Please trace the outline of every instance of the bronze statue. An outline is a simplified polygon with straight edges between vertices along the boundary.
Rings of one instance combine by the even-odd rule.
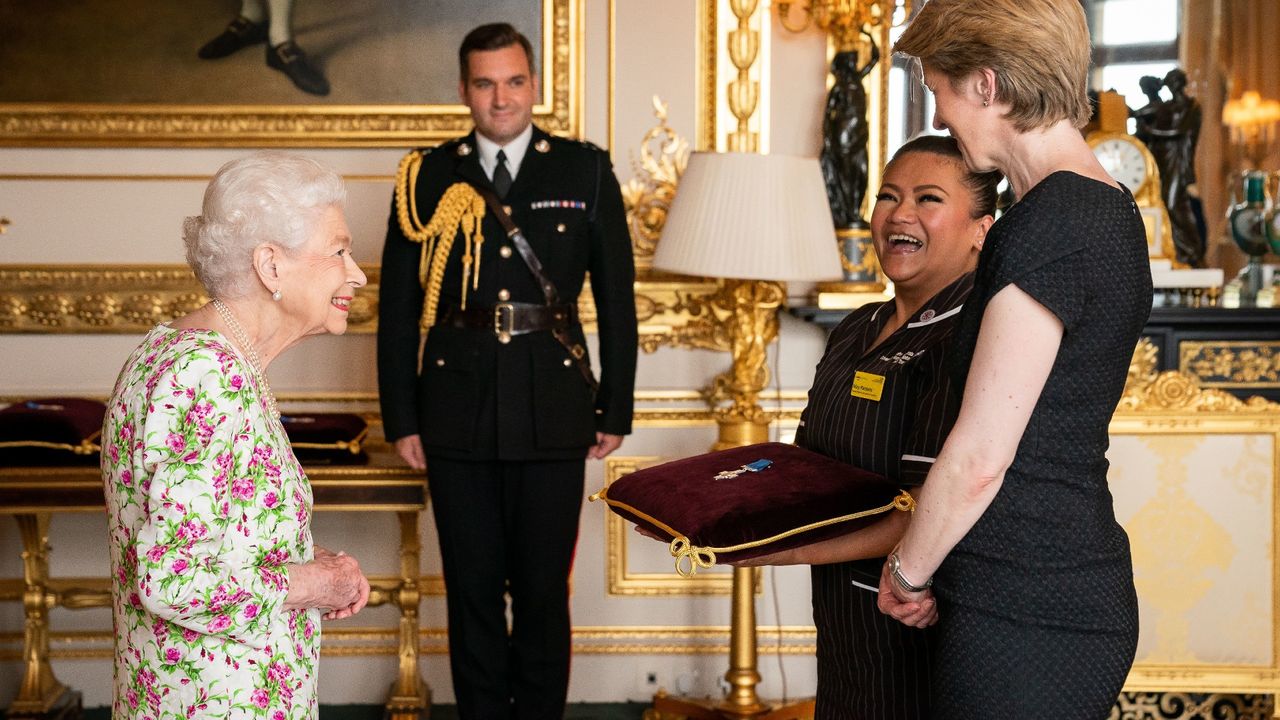
[[[861,32],[868,40],[870,51],[868,61],[859,67],[859,53],[855,50],[842,51],[835,54],[830,68],[835,80],[829,92],[823,119],[823,144],[820,159],[833,218],[836,228],[865,228],[869,226],[861,214],[868,180],[868,151],[869,129],[867,115],[867,98],[862,82],[879,60],[879,50],[871,35],[865,29]]]
[[[1193,267],[1203,266],[1205,243],[1196,224],[1189,188],[1196,182],[1195,155],[1202,115],[1198,101],[1185,93],[1187,78],[1185,72],[1176,68],[1167,73],[1162,83],[1171,92],[1171,100],[1159,100],[1158,87],[1150,83],[1156,78],[1144,77],[1139,83],[1149,99],[1148,105],[1132,113],[1138,125],[1135,135],[1146,143],[1160,169],[1162,194],[1169,216],[1177,261]]]
[[[1147,104],[1136,110],[1130,111],[1130,115],[1136,120],[1136,128],[1134,135],[1150,149],[1153,138],[1151,129],[1164,105],[1164,101],[1159,94],[1163,84],[1161,78],[1150,76],[1142,76],[1139,80],[1139,87],[1147,99]]]

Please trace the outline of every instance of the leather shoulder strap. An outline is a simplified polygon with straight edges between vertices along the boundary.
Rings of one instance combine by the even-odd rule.
[[[553,282],[546,276],[541,263],[521,231],[510,216],[495,193],[487,187],[474,186],[479,194],[483,197],[492,214],[500,223],[542,290],[547,305],[560,304],[558,291]]]
[[[493,190],[480,186],[473,186],[484,199],[489,209],[498,220],[541,288],[547,305],[557,305],[561,302],[555,284],[546,276],[540,261],[518,227],[510,216]],[[575,342],[562,327],[551,330],[553,336],[570,354],[593,394],[598,391],[599,385],[593,374],[583,346]]]

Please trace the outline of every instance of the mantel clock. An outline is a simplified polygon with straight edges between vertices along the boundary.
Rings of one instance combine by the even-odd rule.
[[[1146,228],[1149,256],[1153,259],[1165,259],[1172,260],[1176,257],[1172,239],[1172,233],[1168,213],[1162,197],[1159,169],[1152,154],[1141,140],[1125,132],[1107,131],[1096,131],[1087,136],[1087,141],[1102,166],[1112,178],[1129,189],[1141,211]]]

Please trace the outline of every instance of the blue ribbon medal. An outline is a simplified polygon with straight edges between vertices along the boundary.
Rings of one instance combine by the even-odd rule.
[[[713,479],[720,480],[731,479],[748,472],[757,473],[769,468],[774,462],[767,459],[758,459],[756,461],[743,465],[736,469],[732,470],[723,471],[717,474]]]

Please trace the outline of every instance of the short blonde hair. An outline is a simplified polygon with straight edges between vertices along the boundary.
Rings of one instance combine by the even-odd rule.
[[[333,171],[308,158],[282,152],[261,152],[226,163],[218,170],[205,191],[201,215],[185,218],[183,233],[187,262],[213,298],[237,298],[249,293],[253,278],[252,259],[254,250],[259,244],[271,242],[291,251],[302,246],[318,227],[327,208],[336,207],[341,210],[345,206],[346,192],[342,178]]]
[[[995,100],[1011,106],[1006,116],[1020,132],[1046,127],[1066,118],[1077,128],[1084,126],[1092,115],[1087,95],[1091,48],[1086,16],[1079,0],[931,0],[925,4],[894,46],[894,51],[911,56],[955,82],[982,68],[993,69],[997,82]]]

